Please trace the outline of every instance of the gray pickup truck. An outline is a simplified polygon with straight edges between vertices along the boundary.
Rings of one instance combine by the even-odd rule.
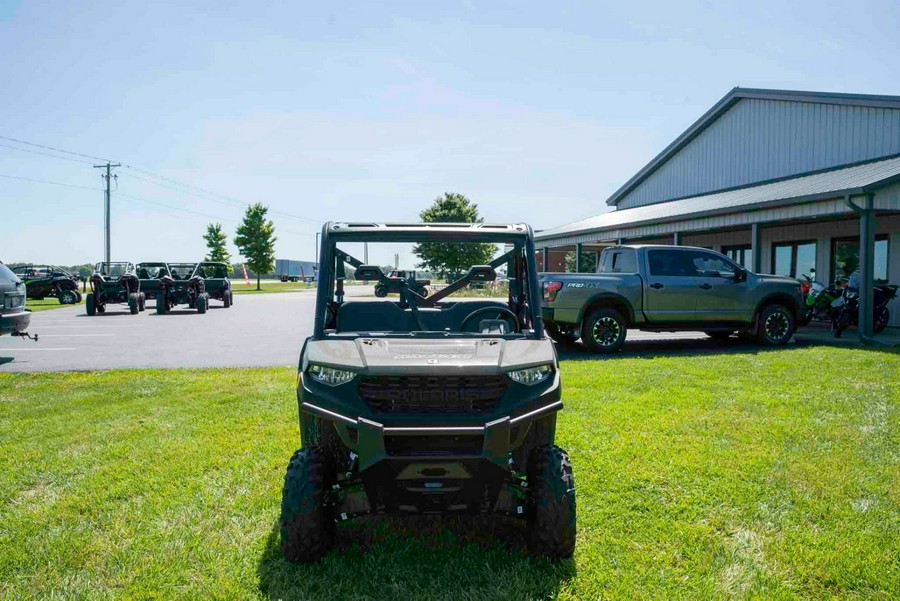
[[[0,336],[10,334],[16,336],[24,333],[30,322],[31,312],[25,309],[26,297],[26,287],[15,273],[10,270],[7,266],[0,262]]]
[[[596,274],[541,273],[543,292],[543,318],[548,334],[559,343],[574,342],[578,337],[589,350],[600,353],[612,353],[622,348],[629,328],[651,331],[703,331],[712,338],[724,340],[736,332],[770,346],[786,344],[793,336],[801,301],[800,283],[792,278],[751,273],[721,254],[703,248],[657,245],[636,246],[624,245],[605,249],[601,255]]]

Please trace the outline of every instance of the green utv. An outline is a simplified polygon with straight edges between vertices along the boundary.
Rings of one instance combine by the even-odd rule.
[[[26,287],[28,299],[37,300],[42,300],[47,297],[56,297],[61,304],[76,304],[81,302],[82,295],[78,288],[78,279],[67,271],[59,267],[50,265],[17,264],[9,268],[23,281]]]
[[[562,407],[559,369],[553,343],[544,335],[532,229],[526,225],[447,224],[407,225],[328,223],[323,227],[314,332],[301,350],[297,391],[302,446],[289,461],[284,483],[280,521],[281,551],[290,562],[314,562],[328,553],[334,542],[336,523],[371,514],[501,514],[525,521],[529,552],[555,560],[572,556],[575,544],[576,520],[574,477],[567,453],[554,444],[557,413]],[[426,297],[401,284],[399,299],[366,298],[344,287],[347,264],[355,268],[355,278],[388,284],[388,277],[376,265],[365,265],[349,253],[365,243],[376,256],[393,257],[401,244],[410,247],[403,256],[411,257],[413,243],[453,244],[471,256],[495,256],[485,264],[475,264],[448,286]],[[510,286],[507,298],[458,299],[452,295],[475,284],[494,281],[499,267],[505,266]]]
[[[197,263],[168,263],[169,273],[159,278],[159,291],[156,296],[156,310],[158,314],[165,314],[177,305],[185,305],[201,314],[205,313],[208,309],[210,296],[205,290],[204,279],[196,274]]]
[[[166,262],[143,262],[136,265],[136,273],[140,283],[140,291],[145,294],[145,299],[156,299],[160,291],[160,278],[169,274],[169,268]]]
[[[105,313],[108,304],[127,304],[130,314],[136,314],[144,308],[145,298],[140,290],[140,283],[135,273],[134,263],[129,262],[104,262],[95,264],[94,273],[90,279],[91,292],[87,294],[85,301],[86,313],[90,316]]]
[[[198,264],[196,268],[196,275],[203,279],[206,292],[210,298],[223,302],[224,308],[230,308],[233,304],[233,294],[228,274],[231,269],[229,265],[223,262],[217,262],[205,261]]]

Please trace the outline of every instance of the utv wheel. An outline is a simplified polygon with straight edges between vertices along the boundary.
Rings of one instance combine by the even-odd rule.
[[[96,316],[96,311],[95,302],[93,293],[88,293],[86,296],[86,301],[85,305],[86,309],[86,314],[89,316]]]
[[[82,293],[76,290],[75,292],[76,296],[76,304],[79,303],[81,303],[83,299]]]
[[[229,308],[231,305],[231,295],[230,291],[226,290],[223,294],[223,300],[224,308]]]
[[[142,311],[141,312],[145,311],[146,305],[146,295],[144,292],[140,292],[139,295],[139,311]]]
[[[138,293],[130,293],[128,296],[128,304],[129,310],[132,315],[137,314],[139,311],[140,299]]]
[[[60,290],[58,295],[58,299],[61,304],[76,304],[78,301],[78,296],[75,290]]]
[[[581,339],[588,349],[596,353],[612,353],[621,349],[625,341],[627,330],[627,324],[625,319],[619,311],[609,308],[597,308],[583,322]]]
[[[167,301],[165,295],[161,293],[156,294],[156,312],[161,315],[167,313]]]
[[[873,331],[875,334],[882,332],[887,326],[890,320],[890,314],[888,309],[884,308],[883,310],[879,312],[874,316]]]
[[[316,446],[303,448],[295,452],[290,461],[286,472],[281,506],[280,529],[282,553],[288,561],[296,563],[311,563],[319,560],[329,552],[334,542],[334,523],[332,507],[326,503],[327,495],[332,479],[328,467],[325,453]]]
[[[780,346],[786,344],[794,334],[795,328],[794,316],[788,308],[780,304],[771,304],[763,308],[758,317],[757,330],[758,341],[762,344],[769,346]]]
[[[206,313],[208,305],[208,297],[205,293],[201,293],[196,299],[195,304],[196,309],[199,314],[203,314]]]
[[[705,331],[704,333],[710,338],[716,341],[722,342],[726,341],[730,338],[733,333],[732,331]]]
[[[574,331],[562,331],[556,323],[544,321],[544,324],[546,332],[550,338],[561,345],[571,345],[575,343],[578,337],[577,333]]]
[[[529,552],[535,556],[556,560],[571,557],[574,551],[576,536],[576,511],[574,478],[569,457],[565,451],[553,444],[534,448],[529,457],[527,472],[528,491],[528,529],[527,536]]]
[[[374,292],[375,296],[379,298],[383,298],[387,296],[387,289],[383,286],[376,286],[374,290]]]

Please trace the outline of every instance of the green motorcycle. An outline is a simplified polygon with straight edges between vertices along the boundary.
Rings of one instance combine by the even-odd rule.
[[[805,308],[798,320],[798,325],[806,327],[812,320],[831,323],[835,311],[833,305],[834,301],[840,298],[845,280],[839,278],[831,285],[827,287],[821,282],[814,280],[815,269],[811,269],[812,276],[801,274],[805,281],[801,281],[801,289]]]

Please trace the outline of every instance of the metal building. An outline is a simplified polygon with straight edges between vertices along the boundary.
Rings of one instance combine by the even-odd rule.
[[[900,96],[882,96],[735,88],[606,200],[614,210],[581,221],[541,231],[536,235],[541,263],[547,271],[559,270],[567,253],[575,253],[576,269],[580,269],[585,254],[619,242],[658,242],[707,247],[723,252],[753,271],[798,277],[815,267],[817,279],[828,282],[858,265],[864,279],[900,282]],[[861,316],[861,336],[871,335],[871,309]],[[900,326],[900,310],[893,310],[891,326]],[[869,295],[872,286],[863,284],[861,294]],[[871,306],[863,297],[861,307]]]

